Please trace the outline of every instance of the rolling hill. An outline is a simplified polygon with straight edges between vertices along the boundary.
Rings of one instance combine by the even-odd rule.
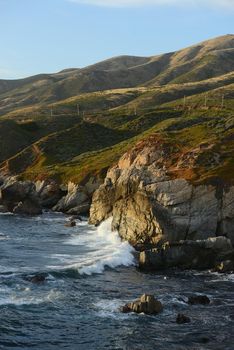
[[[65,183],[70,179],[80,183],[90,176],[104,176],[107,168],[119,159],[121,155],[138,141],[158,132],[175,143],[182,142],[179,148],[183,151],[205,142],[215,145],[220,161],[216,167],[210,168],[200,166],[197,176],[205,180],[215,175],[215,171],[224,174],[224,169],[233,170],[232,153],[233,149],[234,101],[234,35],[228,35],[212,39],[179,51],[151,57],[141,57],[123,56],[110,59],[82,69],[69,69],[53,74],[43,74],[15,81],[0,80],[0,167],[2,172],[16,174],[29,178],[54,177]]]

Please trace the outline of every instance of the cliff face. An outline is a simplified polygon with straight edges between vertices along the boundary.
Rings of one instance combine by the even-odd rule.
[[[166,242],[173,244],[182,240],[187,241],[205,240],[211,237],[225,236],[234,243],[234,186],[225,184],[221,181],[199,184],[191,180],[193,172],[200,166],[199,161],[204,151],[211,150],[212,146],[202,144],[187,154],[178,153],[176,149],[158,137],[154,136],[140,143],[132,150],[124,155],[116,166],[109,170],[105,182],[94,194],[90,214],[90,223],[97,224],[108,217],[113,216],[112,228],[118,230],[121,237],[137,247],[145,249],[154,246],[160,246]],[[213,154],[205,165],[208,169],[214,168],[216,160]]]

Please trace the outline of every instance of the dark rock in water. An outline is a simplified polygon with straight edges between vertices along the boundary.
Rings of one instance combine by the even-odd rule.
[[[202,240],[192,241],[188,240],[171,243],[166,243],[160,247],[147,250],[140,253],[139,266],[141,269],[152,270],[157,270],[174,267],[178,267],[186,269],[204,269],[213,268],[224,254],[233,250],[232,244],[230,240],[224,237],[216,237],[214,238],[209,238],[206,240]]]
[[[190,296],[188,299],[188,304],[195,305],[199,304],[206,305],[210,304],[210,299],[205,295],[193,295],[195,296]]]
[[[76,226],[76,222],[74,221],[70,221],[64,225],[66,226],[64,227],[75,227]]]
[[[133,302],[129,303],[125,305],[121,308],[121,312],[125,313],[134,312],[140,314],[140,313],[144,313],[150,315],[154,315],[159,313],[163,311],[163,306],[160,301],[156,300],[154,296],[145,294],[141,296],[141,298]]]
[[[46,281],[46,277],[45,276],[40,274],[41,275],[30,276],[32,277],[27,277],[26,280],[32,283],[37,284],[44,283]]]
[[[234,262],[230,260],[226,260],[221,262],[216,266],[215,271],[222,273],[228,273],[228,272],[230,273],[234,271]]]
[[[191,319],[187,316],[183,314],[181,314],[181,313],[177,315],[176,322],[179,324],[183,324],[192,322],[191,321]]]

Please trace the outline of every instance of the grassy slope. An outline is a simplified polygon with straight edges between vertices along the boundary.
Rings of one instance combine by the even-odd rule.
[[[55,74],[40,75],[16,81],[0,81],[0,115],[6,114],[16,108],[25,108],[37,105],[40,107],[84,93],[113,89],[126,88],[132,88],[140,86],[154,87],[167,84],[195,82],[221,76],[227,73],[234,71],[234,35],[228,35],[200,43],[191,47],[175,52],[146,58],[138,57],[125,56],[113,58],[82,69],[74,69],[65,71]]]
[[[201,44],[175,53],[148,59],[124,57],[109,60],[85,69],[87,74],[93,71],[98,72],[104,68],[110,80],[114,69],[131,70],[131,74],[148,70],[147,77],[151,74],[152,64],[155,72],[161,63],[164,68],[163,72],[143,86],[85,93],[63,99],[62,86],[66,85],[66,89],[78,83],[69,81],[73,75],[80,74],[79,70],[66,71],[53,76],[43,76],[43,83],[35,78],[31,81],[26,79],[26,84],[19,84],[7,85],[8,91],[1,95],[5,98],[11,98],[14,103],[17,96],[24,99],[24,93],[31,92],[31,85],[33,81],[35,94],[41,93],[39,102],[38,94],[32,106],[22,106],[18,104],[0,118],[0,168],[6,172],[21,174],[25,178],[43,178],[51,176],[66,182],[70,179],[81,182],[93,175],[103,177],[108,167],[116,162],[123,153],[139,141],[159,133],[164,140],[172,146],[171,158],[173,162],[168,165],[172,176],[183,176],[194,182],[212,180],[218,176],[227,181],[233,180],[234,176],[233,160],[234,86],[234,71],[230,72],[232,65],[227,56],[232,58],[233,51],[228,47],[233,44],[234,35],[227,38]],[[165,81],[170,77],[170,84],[159,86],[154,84]],[[200,145],[205,143],[209,145],[208,149],[198,150]],[[219,67],[223,59],[227,63],[224,70]],[[55,94],[56,101],[51,103],[50,93]],[[189,153],[192,170],[186,158]],[[221,109],[222,97],[224,95],[224,108]],[[77,115],[77,105],[79,105],[80,115]],[[191,71],[186,71],[188,63]],[[211,74],[211,79],[205,79]],[[221,75],[224,71],[229,73]]]

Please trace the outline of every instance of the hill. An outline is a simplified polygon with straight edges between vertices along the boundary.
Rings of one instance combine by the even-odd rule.
[[[228,181],[232,180],[233,168],[232,154],[233,150],[234,100],[234,35],[228,35],[200,43],[177,52],[151,57],[141,57],[123,56],[110,59],[82,69],[71,69],[52,74],[45,74],[14,81],[0,81],[0,167],[2,172],[15,174],[34,179],[38,178],[53,177],[65,182],[71,179],[76,182],[82,182],[91,176],[99,176],[103,178],[108,167],[117,161],[122,154],[140,140],[159,134],[171,142],[172,148],[175,144],[180,153],[192,151],[200,144],[208,142],[216,150],[219,160],[217,164],[211,161],[211,168],[206,160],[206,150],[204,150],[204,160],[199,153],[199,159],[203,159],[195,173],[188,175],[191,181],[208,181],[218,175]]]

